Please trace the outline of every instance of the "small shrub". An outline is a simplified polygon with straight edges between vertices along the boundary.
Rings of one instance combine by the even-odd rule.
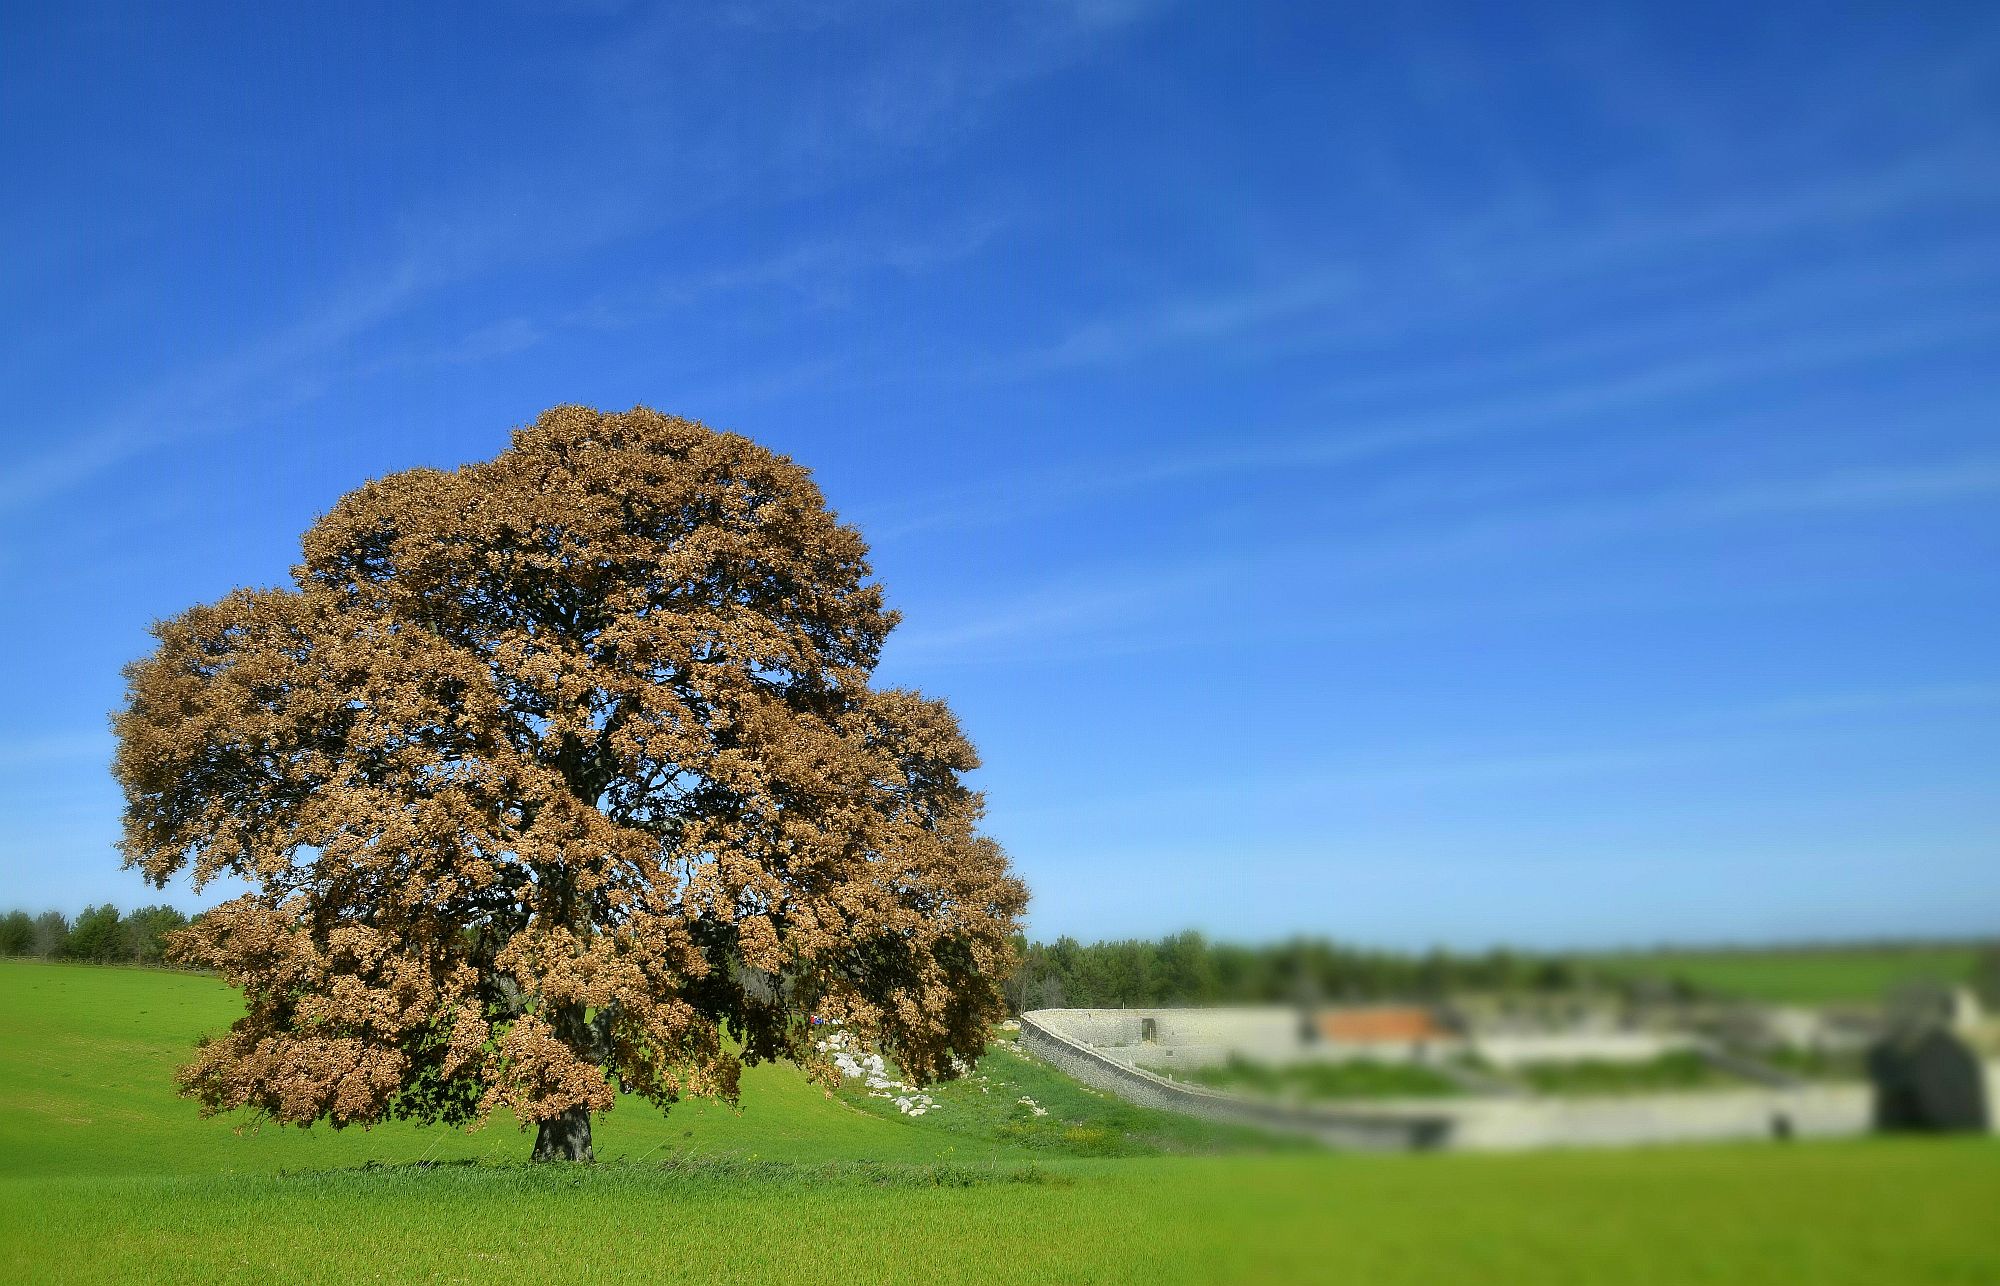
[[[1458,1084],[1439,1071],[1424,1065],[1360,1059],[1335,1062],[1312,1062],[1275,1066],[1234,1056],[1223,1066],[1195,1069],[1188,1074],[1192,1081],[1215,1088],[1266,1095],[1326,1099],[1447,1096],[1461,1092]]]
[[[1651,1092],[1709,1088],[1742,1083],[1737,1078],[1715,1067],[1697,1051],[1679,1049],[1642,1062],[1587,1060],[1527,1064],[1518,1069],[1518,1077],[1539,1093],[1584,1095]]]

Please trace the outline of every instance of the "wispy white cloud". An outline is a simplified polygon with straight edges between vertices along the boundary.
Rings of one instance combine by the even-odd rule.
[[[1077,367],[1116,365],[1165,350],[1237,340],[1309,315],[1321,313],[1355,296],[1356,276],[1350,270],[1317,269],[1300,276],[1234,290],[1157,301],[1127,314],[1097,319],[1078,326],[1048,345],[975,365],[972,375],[1017,377]]]
[[[1238,562],[1218,560],[1154,572],[1110,572],[1089,579],[1072,579],[978,604],[956,617],[901,627],[891,637],[892,654],[896,662],[918,664],[968,654],[991,655],[1041,640],[1061,640],[1105,629],[1125,629],[1156,618],[1162,605],[1199,600],[1202,595],[1239,577],[1243,566]]]
[[[41,454],[13,462],[0,486],[0,514],[27,508],[141,454],[197,435],[233,431],[306,400],[318,392],[319,362],[330,350],[393,314],[440,279],[442,267],[414,254],[334,295],[290,325],[230,353],[173,376],[141,392]]]
[[[1389,540],[1330,562],[1332,566],[1372,575],[1446,561],[1476,561],[1554,547],[1592,544],[1646,534],[1707,528],[1737,522],[1944,505],[2000,496],[2000,460],[1972,458],[1954,461],[1859,466],[1782,479],[1680,488],[1648,494],[1629,494],[1478,515],[1441,530],[1409,540]]]
[[[1730,391],[1734,408],[1743,409],[1754,384],[1876,361],[1983,338],[2000,329],[2000,315],[1915,320],[1899,326],[1876,324],[1827,330],[1745,350],[1705,352],[1548,391],[1377,420],[1352,433],[1331,432],[1217,459],[1235,468],[1260,462],[1268,466],[1339,464],[1499,432],[1542,431],[1643,409],[1669,407],[1676,401]]]
[[[678,135],[705,174],[735,187],[748,183],[777,200],[849,180],[883,159],[953,146],[985,124],[997,104],[1022,87],[1080,64],[1164,7],[1153,3],[1044,2],[991,8],[925,6],[899,3],[779,5],[744,3],[713,11],[687,6],[663,6],[646,21],[622,31],[616,45],[577,61],[578,83],[608,117],[622,121],[636,141]],[[756,113],[717,112],[714,106],[742,92],[738,64],[723,60],[689,60],[688,47],[718,40],[718,17],[758,61],[810,30],[819,54],[795,94],[764,100]]]
[[[2000,460],[1972,459],[1950,462],[1849,468],[1785,483],[1748,486],[1687,504],[1693,517],[1707,512],[1718,517],[1854,509],[1896,508],[2000,495]]]
[[[2000,315],[1914,320],[1899,326],[1870,324],[1744,344],[1736,349],[1701,349],[1666,360],[1582,376],[1507,395],[1468,397],[1450,389],[1434,404],[1384,413],[1326,412],[1328,423],[1311,433],[1242,433],[1230,445],[1069,464],[982,482],[975,487],[919,502],[880,506],[865,527],[874,540],[889,542],[952,527],[967,527],[1055,511],[1106,496],[1238,475],[1275,475],[1302,469],[1344,468],[1483,439],[1553,436],[1583,427],[1623,426],[1635,414],[1667,415],[1690,403],[1711,403],[1723,393],[1731,396],[1727,417],[1707,408],[1679,413],[1681,433],[1697,433],[1755,419],[1772,402],[1796,411],[1801,397],[1787,382],[1801,375],[1855,367],[2000,335]],[[1873,486],[1975,486],[1957,465],[1958,475],[1955,480],[1877,477]],[[1826,486],[1856,486],[1829,476]]]
[[[1167,788],[1008,808],[1008,821],[1100,821],[1123,818],[1151,819],[1167,808],[1202,818],[1265,815],[1274,808],[1311,812],[1339,803],[1478,798],[1497,789],[1567,792],[1622,782],[1649,785],[1667,771],[1738,771],[1780,756],[1867,746],[1867,733],[1826,729],[1781,731],[1746,727],[1691,736],[1683,729],[1656,727],[1634,732],[1631,740],[1531,747],[1491,739],[1365,747],[1337,759],[1280,765],[1251,763],[1243,772],[1202,776]]]
[[[1991,176],[1987,139],[1956,138],[1869,169],[1842,168],[1777,180],[1745,192],[1738,184],[1726,194],[1626,193],[1600,203],[1611,215],[1537,213],[1527,220],[1509,208],[1382,243],[1364,260],[1330,259],[1324,252],[1300,249],[1288,263],[1265,263],[1262,281],[1223,287],[1169,287],[1122,310],[1075,324],[1052,339],[970,363],[974,377],[1020,378],[1061,370],[1118,365],[1158,352],[1200,346],[1205,360],[1254,359],[1331,350],[1583,287],[1593,291],[1685,264],[1698,253],[1705,262],[1782,241],[1849,235],[1860,228],[1970,202],[2000,207],[2000,181]],[[1975,247],[1954,247],[1949,267],[1962,275],[1982,259]],[[1839,265],[1833,275],[1907,272],[1907,268]],[[1708,311],[1742,311],[1737,298],[1708,301]]]
[[[518,263],[560,260],[686,217],[730,199],[778,202],[853,176],[827,167],[838,153],[879,158],[961,137],[1005,92],[1074,64],[1148,12],[1147,5],[1061,4],[1010,19],[1005,39],[968,41],[932,56],[909,40],[842,71],[847,89],[768,105],[769,136],[742,139],[712,127],[713,98],[667,67],[683,70],[689,13],[669,9],[636,26],[623,22],[614,38],[574,56],[576,82],[612,131],[589,156],[554,150],[527,154],[471,189],[414,194],[393,239],[397,249],[354,277],[348,288],[316,301],[253,340],[131,395],[68,432],[55,447],[11,463],[0,485],[0,515],[29,508],[154,449],[191,437],[252,429],[323,394],[337,370],[343,378],[423,359],[402,354],[337,368],[334,359],[377,327],[445,291]],[[898,271],[915,272],[982,246],[999,225],[974,219],[941,238],[911,237],[865,249],[836,241],[795,251],[693,289],[740,289],[858,272],[866,255]],[[429,356],[437,362],[474,361],[521,350],[537,341],[543,320],[526,317],[482,328]],[[826,22],[896,24],[897,15],[828,6]],[[604,177],[592,168],[620,150],[645,161]]]
[[[1907,715],[1935,712],[1981,711],[2000,707],[2000,682],[1963,682],[1803,695],[1775,700],[1740,712],[1747,718],[1759,720],[1783,720],[1836,718],[1852,716]]]
[[[1390,369],[1346,374],[1324,388],[1327,404],[1342,407],[1442,402],[1450,398],[1490,398],[1496,389],[1561,381],[1602,379],[1606,367],[1644,367],[1696,353],[1720,350],[1744,355],[1764,351],[1799,331],[1803,319],[1813,333],[1825,333],[1830,319],[1841,319],[1843,331],[1856,334],[1885,323],[1889,329],[1928,317],[1925,302],[1937,294],[2000,278],[2000,238],[1979,234],[1945,241],[1937,249],[1884,262],[1837,260],[1748,279],[1732,278],[1723,289],[1689,282],[1686,295],[1642,307],[1613,309],[1587,326],[1564,326],[1553,340],[1538,329],[1495,336],[1476,351],[1433,353],[1421,345]],[[1412,304],[1403,312],[1370,308],[1370,334],[1423,338],[1473,307],[1462,297],[1438,305]]]
[[[1845,237],[1861,226],[1970,200],[2000,202],[2000,184],[1961,162],[1980,148],[1962,138],[1877,170],[1800,179],[1772,190],[1703,203],[1623,203],[1648,212],[1574,227],[1543,227],[1515,242],[1472,225],[1358,265],[1331,267],[1308,258],[1268,284],[1174,294],[1077,325],[1047,343],[972,362],[970,372],[983,377],[1045,375],[1184,350],[1206,363],[1374,353],[1393,340],[1404,366],[1327,385],[1322,424],[1306,432],[1241,431],[1232,445],[1071,464],[993,481],[930,502],[884,506],[868,529],[880,540],[1056,510],[1105,496],[1227,475],[1345,466],[1487,437],[1549,434],[1729,394],[1734,419],[1761,405],[1799,406],[1798,378],[1990,341],[2000,329],[2000,313],[1956,307],[1941,313],[1928,301],[1976,281],[1992,284],[1996,250],[1988,234],[1945,239],[1923,254],[1879,261],[1839,255],[1744,279],[1732,276],[1649,302],[1619,304],[1601,318],[1571,319],[1552,341],[1531,329],[1468,356],[1430,341],[1473,319],[1536,303],[1585,278],[1597,289],[1626,272],[1645,282],[1697,249]],[[1717,424],[1712,410],[1682,416],[1689,433]]]
[[[640,325],[729,299],[773,290],[826,308],[848,303],[883,273],[916,279],[988,251],[1013,220],[1004,211],[990,210],[940,226],[803,238],[733,262],[666,275],[643,285],[605,293],[558,316],[551,325],[612,330]]]
[[[1345,594],[1354,604],[1335,621],[1297,621],[1286,637],[1427,630],[1468,616],[1645,606],[1618,597],[1554,600],[1529,594],[1518,603],[1467,593],[1454,581],[1449,600],[1381,602],[1360,591],[1438,571],[1504,561],[1516,565],[1531,554],[1738,523],[1949,505],[2000,496],[2000,459],[1973,459],[1847,468],[1782,479],[1699,487],[1478,512],[1446,525],[1431,519],[1373,533],[1350,533],[1333,549],[1324,541],[1303,545],[1265,545],[1137,571],[1109,568],[1017,592],[1001,600],[966,605],[957,617],[934,612],[893,635],[889,656],[894,663],[924,666],[1033,661],[1039,648],[1053,656],[1094,658],[1210,646],[1214,631],[1187,627],[1189,622],[1229,621],[1232,638],[1253,630],[1267,643],[1283,622],[1244,623],[1242,605],[1249,601],[1274,601],[1259,587],[1284,586],[1286,593]]]
[[[1258,766],[1240,775],[1207,775],[1169,790],[1133,792],[1051,805],[1029,804],[1009,809],[1010,821],[1147,816],[1166,805],[1216,817],[1285,800],[1303,809],[1332,800],[1482,791],[1494,787],[1562,788],[1573,785],[1650,778],[1665,770],[1715,770],[1816,753],[1847,754],[1873,744],[1881,729],[1828,724],[1831,716],[1887,715],[1920,725],[1926,715],[2000,706],[2000,684],[1970,683],[1798,697],[1775,702],[1715,706],[1629,728],[1626,740],[1530,746],[1479,738],[1361,747],[1341,757],[1314,763]]]

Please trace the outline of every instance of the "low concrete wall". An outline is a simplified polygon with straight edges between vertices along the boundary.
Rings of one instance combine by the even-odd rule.
[[[1283,1047],[1299,1045],[1299,1015],[1296,1009],[1274,1006],[1191,1009],[1067,1009],[1038,1011],[1071,1038],[1100,1050],[1154,1045],[1174,1047],[1232,1046]]]
[[[1536,1097],[1468,1102],[1459,1114],[1450,1140],[1453,1146],[1476,1149],[1615,1146],[1661,1143],[1849,1136],[1867,1132],[1872,1126],[1872,1090],[1864,1084],[1844,1084],[1782,1089],[1721,1090],[1594,1097]]]
[[[1867,1085],[1851,1084],[1598,1097],[1472,1097],[1444,1100],[1384,1100],[1344,1105],[1264,1101],[1217,1093],[1172,1081],[1127,1061],[1130,1052],[1120,1049],[1115,1057],[1076,1038],[1071,1031],[1104,1031],[1095,1011],[1055,1011],[1023,1014],[1020,1037],[1022,1048],[1080,1081],[1140,1104],[1227,1123],[1314,1138],[1338,1148],[1385,1150],[1452,1148],[1504,1150],[1559,1146],[1611,1146],[1688,1141],[1831,1136],[1865,1133],[1872,1125],[1872,1091]]]

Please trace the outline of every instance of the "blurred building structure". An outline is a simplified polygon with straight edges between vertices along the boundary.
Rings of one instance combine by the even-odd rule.
[[[1576,998],[1522,1005],[1489,996],[1435,1005],[1181,1009],[1048,1009],[1024,1014],[1019,1037],[1023,1048],[1086,1083],[1146,1105],[1311,1137],[1342,1147],[1503,1149],[1853,1135],[1879,1128],[1991,1129],[2000,1073],[2000,1037],[1966,996],[1908,1002],[1902,1017],[1802,1007],[1680,1003],[1634,1006]],[[1443,1096],[1333,1099],[1246,1093],[1199,1084],[1201,1070],[1239,1063],[1278,1069],[1359,1062],[1418,1065],[1449,1079],[1459,1092]],[[1707,1065],[1704,1086],[1610,1093],[1536,1092],[1532,1073],[1549,1067],[1638,1068],[1667,1059]]]

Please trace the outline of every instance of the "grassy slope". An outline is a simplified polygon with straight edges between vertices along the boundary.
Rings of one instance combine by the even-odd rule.
[[[1665,980],[1679,977],[1712,994],[1778,1003],[1878,1003],[1889,988],[1907,981],[1966,982],[1972,973],[1977,951],[1969,946],[1940,945],[1908,947],[1845,947],[1782,949],[1644,952],[1596,957],[1589,964],[1605,973]]]
[[[204,1173],[352,1166],[366,1162],[463,1159],[511,1160],[525,1157],[532,1139],[501,1118],[474,1134],[393,1124],[366,1130],[268,1128],[237,1134],[229,1120],[199,1121],[192,1104],[175,1097],[170,1069],[188,1057],[196,1034],[223,1029],[240,1010],[236,996],[213,980],[163,971],[54,965],[0,961],[0,1088],[11,1109],[0,1114],[0,1174],[31,1167],[36,1173]],[[759,1109],[737,1113],[720,1104],[683,1103],[668,1118],[641,1102],[627,1101],[595,1122],[596,1151],[601,1159],[632,1158],[678,1150],[814,1161],[857,1158],[900,1161],[991,1160],[1004,1150],[997,1144],[913,1128],[832,1103],[788,1067],[766,1066],[745,1071],[743,1100]]]
[[[1145,1109],[1084,1085],[1019,1052],[1011,1036],[996,1040],[969,1077],[931,1089],[938,1106],[923,1119],[922,1130],[964,1135],[1009,1146],[1027,1158],[1140,1156],[1231,1151],[1310,1150],[1309,1144],[1219,1125],[1178,1114]],[[896,1121],[902,1120],[894,1107],[850,1082],[840,1098],[858,1109]]]
[[[232,997],[208,979],[123,970],[0,964],[0,1276],[10,1280],[551,1280],[887,1280],[1112,1281],[1125,1279],[1600,1282],[1964,1282],[2000,1280],[2000,1246],[1989,1217],[2000,1188],[2000,1149],[1990,1140],[1917,1140],[1515,1156],[1341,1157],[1318,1154],[1072,1159],[1033,1141],[994,1137],[993,1122],[885,1119],[824,1098],[785,1069],[759,1069],[746,1079],[743,1113],[681,1106],[668,1119],[622,1107],[600,1123],[599,1156],[648,1156],[643,1163],[584,1168],[483,1165],[358,1170],[362,1160],[521,1156],[528,1140],[500,1124],[471,1137],[446,1131],[269,1131],[241,1138],[172,1097],[166,1075],[196,1033],[228,1019]],[[1053,1118],[1092,1109],[1039,1082]],[[1050,1075],[1008,1062],[1003,1077]],[[859,1157],[874,1166],[821,1164]]]

